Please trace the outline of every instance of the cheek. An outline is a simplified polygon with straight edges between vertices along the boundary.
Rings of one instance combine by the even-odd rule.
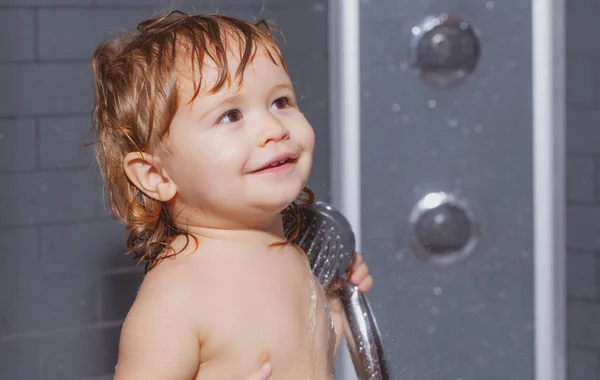
[[[310,152],[314,152],[315,138],[315,134],[313,129],[311,125],[306,121],[304,127],[300,131],[299,135],[299,139],[305,151]]]
[[[195,172],[205,179],[206,185],[214,189],[225,185],[229,186],[231,180],[235,179],[243,170],[247,157],[246,153],[247,149],[241,144],[237,143],[236,139],[220,136],[216,137],[203,139],[202,144],[195,144],[188,148],[188,164],[195,168]]]

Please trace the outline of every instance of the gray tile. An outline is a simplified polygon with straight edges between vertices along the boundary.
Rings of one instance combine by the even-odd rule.
[[[40,375],[40,369],[41,351],[39,339],[31,338],[33,339],[25,339],[5,341],[0,340],[0,378],[4,380],[19,380],[23,379],[32,380],[41,380]]]
[[[11,333],[42,332],[55,329],[86,325],[98,320],[97,307],[97,294],[93,277],[82,274],[78,276],[43,276],[33,279],[20,278],[12,292],[14,312]]]
[[[567,151],[570,153],[600,153],[600,111],[596,110],[579,110],[567,109],[567,116],[566,132],[567,142]]]
[[[42,6],[46,7],[59,6],[59,7],[66,6],[83,6],[91,4],[95,0],[0,0],[0,5],[5,6]]]
[[[65,118],[44,118],[40,120],[40,166],[44,169],[71,168],[78,168],[91,167],[94,163],[94,146],[85,147],[84,145],[93,140],[87,137],[91,124],[91,117],[67,117]]]
[[[567,197],[568,201],[577,202],[592,202],[595,198],[595,178],[595,164],[593,158],[569,158],[567,161]]]
[[[89,377],[102,376],[113,371],[116,364],[118,343],[120,331],[120,327],[109,327],[97,328],[81,331],[66,332],[53,335],[45,339],[42,343],[43,356],[42,361],[42,373],[45,380],[56,380],[73,379]]]
[[[39,244],[38,233],[37,228],[25,228],[2,231],[0,228],[0,245],[3,249],[3,254],[0,255],[0,336],[16,333],[19,329],[19,321],[16,309],[17,296],[15,290],[19,281],[33,281],[40,275]]]
[[[572,104],[590,106],[594,105],[599,101],[596,98],[596,89],[599,83],[596,77],[596,71],[594,67],[594,62],[592,58],[571,58],[567,60],[567,76],[566,80],[567,88],[567,103]]]
[[[596,281],[596,275],[598,271],[596,267],[596,256],[592,253],[579,253],[581,254],[572,253],[567,256],[567,292],[569,297],[584,298],[594,298],[598,293],[598,289]]]
[[[592,380],[600,378],[600,366],[599,353],[596,352],[586,351],[574,348],[570,348],[568,351],[568,380]]]
[[[152,15],[153,11],[149,9],[120,9],[116,8],[106,9],[96,9],[92,8],[72,9],[57,9],[39,10],[39,52],[40,58],[45,60],[64,59],[91,59],[93,52],[97,45],[107,39],[113,38],[117,33],[134,28],[136,24]]]
[[[600,248],[600,234],[598,234],[598,227],[600,224],[600,207],[591,207],[583,205],[570,205],[567,210],[567,246],[573,249],[591,250]]]
[[[596,19],[596,15],[600,12],[600,4],[592,1],[582,1],[575,3],[569,2],[566,8],[566,44],[567,54],[573,56],[588,57],[600,54],[600,35],[594,32],[585,25],[594,25]]]
[[[143,271],[139,271],[132,273],[121,273],[102,276],[101,281],[102,303],[102,320],[107,321],[118,321],[124,319],[134,301],[143,278]]]
[[[573,302],[569,302],[567,310],[567,332],[570,345],[574,345],[590,347],[591,346],[600,347],[600,330],[597,321],[600,320],[600,305],[596,304]]]
[[[30,64],[9,64],[0,66],[0,80],[2,84],[0,88],[0,116],[62,115],[72,113],[91,113],[93,105],[93,97],[92,74],[90,66],[86,63],[76,64],[65,63],[49,64],[34,63]]]
[[[26,9],[0,9],[0,33],[2,44],[2,49],[0,49],[0,61],[10,61],[31,60],[35,58],[35,38],[34,34],[35,28],[35,24],[34,11]],[[10,39],[5,37],[10,35]],[[0,0],[0,5],[3,2]]]
[[[6,119],[0,121],[0,171],[26,171],[35,169],[37,153],[36,146],[35,119]]]
[[[88,171],[82,170],[75,172],[51,172],[12,174],[6,174],[0,175],[0,181],[3,185],[0,189],[0,207],[3,211],[0,221],[0,227],[30,225],[36,223],[43,223],[80,220],[94,217],[95,185],[95,179]]]
[[[135,261],[132,257],[123,255],[127,251],[125,228],[112,220],[43,227],[41,233],[41,261],[44,274],[52,275],[76,275],[82,273],[90,273],[110,269],[135,266]]]

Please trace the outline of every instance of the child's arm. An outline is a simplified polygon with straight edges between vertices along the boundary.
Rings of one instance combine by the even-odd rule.
[[[188,380],[194,378],[199,366],[200,354],[199,339],[189,317],[189,307],[186,308],[181,295],[168,289],[151,294],[142,289],[139,294],[126,319],[122,328],[119,349],[119,359],[116,367],[114,380],[184,380]]]

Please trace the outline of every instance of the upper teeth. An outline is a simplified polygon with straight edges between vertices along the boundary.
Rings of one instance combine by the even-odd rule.
[[[288,160],[286,159],[282,160],[281,160],[273,163],[268,166],[271,167],[272,167],[283,164],[284,163]]]

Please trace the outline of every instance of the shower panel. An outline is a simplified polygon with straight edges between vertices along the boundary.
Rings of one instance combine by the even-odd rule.
[[[562,8],[557,0],[458,1],[332,0],[331,58],[333,130],[332,202],[348,216],[358,233],[359,248],[366,257],[376,282],[369,296],[382,333],[391,378],[406,380],[505,380],[564,380],[564,316],[562,272],[563,219],[562,162],[563,127]],[[347,361],[340,379],[355,378]]]

